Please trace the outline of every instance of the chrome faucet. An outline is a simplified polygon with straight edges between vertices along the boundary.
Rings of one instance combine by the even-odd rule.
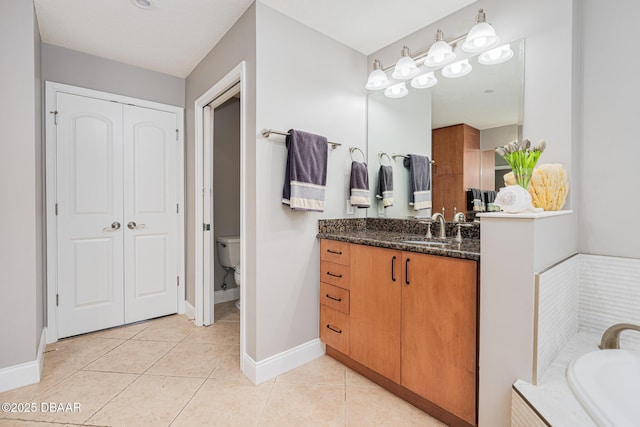
[[[445,220],[443,214],[442,214],[438,212],[434,214],[433,213],[432,220],[436,221],[437,219],[439,222],[439,236],[442,240],[446,238],[446,225]]]
[[[600,349],[620,349],[620,333],[626,330],[631,330],[640,331],[640,326],[632,324],[626,323],[619,323],[621,324],[616,324],[608,328],[604,333],[602,337],[601,342],[599,346]]]

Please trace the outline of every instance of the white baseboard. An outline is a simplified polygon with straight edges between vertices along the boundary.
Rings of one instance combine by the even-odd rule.
[[[238,287],[234,287],[226,290],[215,291],[214,298],[215,304],[232,301],[239,299],[240,292]]]
[[[185,313],[188,318],[188,319],[192,320],[195,319],[195,307],[187,301],[185,299],[184,303],[185,307]]]
[[[244,356],[244,374],[256,385],[264,382],[322,356],[326,353],[325,346],[318,338],[258,362],[255,362],[251,357],[246,354]]]
[[[43,355],[46,344],[46,327],[42,330],[36,359],[32,361],[0,369],[0,392],[11,390],[20,387],[36,383],[40,381],[44,357]]]

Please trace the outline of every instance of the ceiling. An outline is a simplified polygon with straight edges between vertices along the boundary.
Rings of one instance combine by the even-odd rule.
[[[183,78],[187,76],[233,25],[251,4],[253,0],[152,0],[153,6],[149,9],[143,9],[135,5],[133,0],[34,0],[42,41],[48,43]],[[349,0],[258,0],[263,3],[320,32],[366,55],[371,53],[475,1],[471,0]]]

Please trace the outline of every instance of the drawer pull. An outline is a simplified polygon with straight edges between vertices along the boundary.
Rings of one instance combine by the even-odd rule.
[[[331,330],[337,333],[342,333],[342,330],[339,329],[331,326],[332,325],[327,324],[326,327]]]
[[[342,274],[336,274],[329,272],[325,273],[330,276],[338,278],[342,278],[343,277]]]
[[[326,297],[330,299],[335,301],[340,302],[342,301],[342,299],[338,297],[339,298],[334,297],[329,294],[326,294]]]
[[[342,255],[342,251],[336,251],[329,249],[327,249],[327,252],[338,255]]]

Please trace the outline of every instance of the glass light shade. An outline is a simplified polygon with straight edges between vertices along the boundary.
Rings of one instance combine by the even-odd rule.
[[[374,69],[370,74],[366,85],[366,89],[371,90],[379,90],[385,88],[389,83],[388,77],[384,71],[380,69]]]
[[[428,72],[430,73],[423,74],[413,78],[411,82],[411,85],[413,88],[422,89],[428,88],[434,86],[438,81],[433,72]]]
[[[405,46],[402,50],[402,56],[397,62],[394,70],[392,74],[392,78],[399,80],[406,80],[411,78],[417,75],[419,71],[418,67],[415,61],[411,58],[409,53],[409,49]]]
[[[488,22],[479,22],[470,30],[461,48],[466,52],[471,53],[481,52],[491,48],[497,45],[499,41],[499,39],[495,32],[494,28]]]
[[[462,77],[468,74],[472,71],[472,67],[469,63],[467,59],[459,61],[449,65],[442,69],[442,76],[449,78],[455,78]]]
[[[408,90],[405,82],[401,82],[403,83],[396,84],[389,87],[385,89],[384,93],[386,97],[393,98],[401,98],[407,95],[408,94]]]
[[[508,44],[490,50],[483,53],[479,55],[478,60],[479,63],[485,65],[493,65],[502,63],[507,61],[513,57],[513,52]]]
[[[451,62],[456,56],[452,49],[450,45],[444,41],[436,41],[431,47],[424,62],[426,66],[435,67]]]

